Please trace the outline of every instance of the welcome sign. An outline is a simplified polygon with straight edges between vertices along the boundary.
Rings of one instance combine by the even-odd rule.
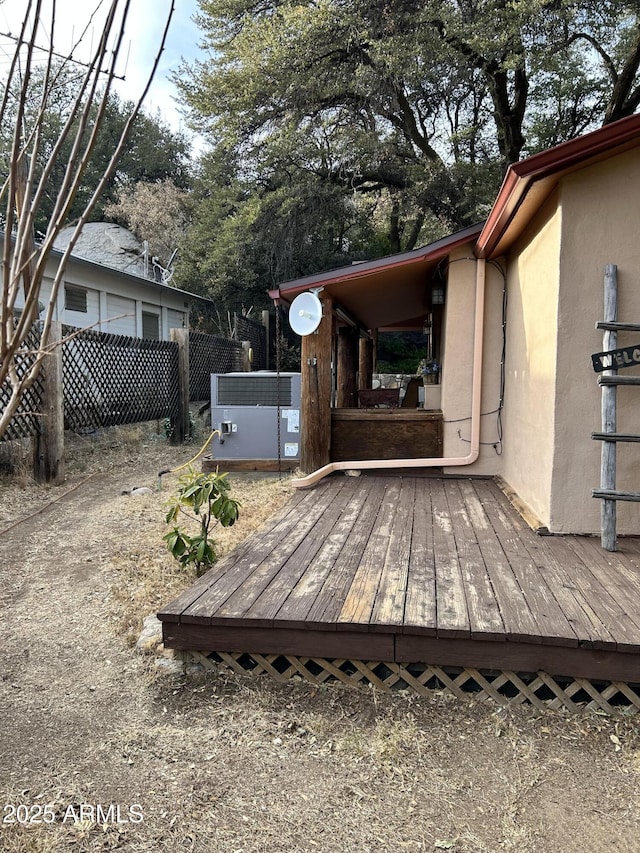
[[[596,353],[591,356],[594,370],[596,372],[601,372],[608,369],[617,369],[630,367],[640,365],[640,344],[637,345],[604,352]]]

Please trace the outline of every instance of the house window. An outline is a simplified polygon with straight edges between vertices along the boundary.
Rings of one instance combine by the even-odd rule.
[[[87,292],[85,289],[69,286],[65,286],[65,309],[68,310],[83,313],[87,313]]]
[[[155,340],[160,340],[159,320],[159,316],[153,313],[142,311],[142,336],[144,339]]]

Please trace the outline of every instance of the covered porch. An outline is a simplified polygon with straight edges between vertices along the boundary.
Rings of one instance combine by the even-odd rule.
[[[452,251],[474,242],[481,230],[477,225],[421,249],[284,283],[269,293],[276,303],[289,307],[300,294],[316,293],[321,305],[321,315],[311,331],[301,335],[301,398],[300,469],[309,474],[332,463],[408,460],[437,460],[443,456],[443,418],[439,394],[444,354],[443,336],[449,257]],[[403,396],[374,389],[377,343],[383,332],[423,332],[425,341],[423,357],[429,374],[415,374]]]

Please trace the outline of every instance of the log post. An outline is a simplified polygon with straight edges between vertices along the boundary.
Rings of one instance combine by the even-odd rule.
[[[179,398],[177,415],[172,416],[171,444],[182,444],[190,435],[189,401],[190,397],[189,380],[189,334],[188,329],[180,328],[171,328],[170,333],[170,339],[178,343],[178,392]]]
[[[359,356],[358,351],[358,330],[350,327],[341,327],[338,332],[337,349],[336,390],[336,408],[351,408],[357,406],[357,372]]]
[[[603,499],[601,503],[601,544],[603,549],[610,551],[617,551],[616,536],[616,501]],[[604,285],[604,322],[612,323],[617,321],[617,266],[608,264],[605,268]],[[616,442],[603,440],[601,451],[601,490],[616,490]],[[602,433],[617,433],[616,402],[617,386],[602,386],[601,401]],[[613,330],[605,330],[603,334],[603,351],[617,349],[617,332]],[[603,371],[603,375],[615,375],[618,371],[614,368]]]
[[[33,469],[34,477],[37,482],[58,485],[64,482],[64,410],[62,348],[62,324],[58,321],[52,321],[50,329],[49,339],[45,345],[52,350],[45,358],[42,366],[43,392],[41,404],[41,431],[33,438]]]
[[[358,389],[364,390],[372,388],[372,380],[374,361],[373,339],[369,338],[360,338],[359,343],[359,366]]]
[[[331,368],[333,335],[332,301],[322,297],[323,315],[317,330],[301,338],[301,410],[300,414],[301,444],[301,468],[304,473],[310,473],[330,462],[331,414],[332,372]]]

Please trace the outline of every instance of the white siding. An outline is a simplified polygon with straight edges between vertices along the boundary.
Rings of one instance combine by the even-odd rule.
[[[119,334],[132,336],[136,336],[136,304],[135,300],[107,293],[107,317],[105,321],[115,317],[119,318],[103,324],[103,329],[113,334]]]
[[[76,311],[65,308],[63,314],[63,322],[71,326],[79,328],[94,327],[100,321],[99,302],[99,294],[97,290],[69,285],[69,287],[77,292],[85,290],[86,294],[86,303],[87,311]],[[63,293],[63,306],[65,303],[66,294]]]
[[[168,324],[168,328],[187,328],[187,317],[186,312],[177,311],[172,309],[168,309],[167,314]]]

